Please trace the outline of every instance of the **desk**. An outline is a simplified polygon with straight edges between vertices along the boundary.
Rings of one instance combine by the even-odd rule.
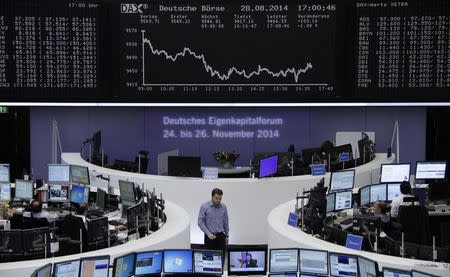
[[[302,175],[298,176],[277,177],[257,179],[247,178],[226,178],[214,180],[205,180],[198,178],[163,176],[133,173],[110,169],[91,164],[81,158],[80,153],[62,153],[62,163],[78,165],[89,167],[92,185],[101,188],[107,185],[106,181],[94,177],[100,174],[110,176],[110,183],[112,187],[118,188],[118,180],[125,180],[132,181],[140,185],[144,184],[145,189],[151,189],[156,188],[157,193],[162,193],[163,197],[178,204],[189,213],[191,220],[191,244],[203,244],[204,236],[197,224],[197,217],[201,204],[210,200],[212,189],[216,187],[221,188],[224,192],[223,201],[227,206],[230,219],[230,244],[267,244],[267,217],[272,208],[295,197],[296,193],[314,187],[323,176]],[[380,172],[380,164],[395,162],[395,156],[388,158],[386,154],[378,153],[375,159],[366,164],[356,167],[355,187],[360,187],[378,181]],[[328,185],[330,178],[330,173],[326,173],[324,182]]]
[[[29,276],[35,269],[48,263],[60,262],[92,256],[107,255],[111,255],[111,264],[114,258],[130,252],[146,251],[146,250],[190,248],[189,237],[189,227],[190,221],[188,213],[179,206],[171,202],[166,201],[166,207],[165,212],[167,216],[167,222],[157,231],[148,236],[138,240],[130,241],[121,245],[91,252],[54,258],[7,263],[0,263],[0,276]]]
[[[418,260],[404,258],[384,255],[368,252],[354,250],[322,240],[305,233],[298,228],[287,225],[288,216],[289,212],[293,211],[295,207],[295,200],[279,205],[271,211],[267,219],[269,225],[268,236],[268,248],[283,248],[294,247],[314,249],[324,250],[332,252],[344,253],[363,256],[373,260],[377,261],[380,267],[390,267],[409,270],[413,269],[434,274],[439,274],[439,276],[450,276],[450,264]]]

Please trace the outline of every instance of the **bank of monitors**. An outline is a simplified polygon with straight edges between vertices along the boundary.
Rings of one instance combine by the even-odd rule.
[[[299,270],[301,274],[325,275],[328,275],[328,251],[301,249],[299,251],[300,256],[299,263]]]
[[[296,247],[291,249],[271,249],[269,256],[269,273],[296,273],[298,270],[298,261],[299,251]]]
[[[128,277],[133,275],[134,271],[135,257],[136,257],[135,253],[131,253],[129,254],[117,257],[114,260],[113,266],[112,277]]]
[[[57,183],[70,183],[71,179],[70,178],[70,167],[72,167],[68,164],[49,164],[48,167],[48,180],[51,184],[52,182]]]
[[[209,276],[214,275],[221,276],[223,273],[223,258],[222,251],[204,250],[194,250],[193,252],[194,274],[198,275],[205,274]]]
[[[376,184],[370,186],[370,202],[373,203],[377,201],[386,201],[387,197],[387,193],[386,184]]]
[[[96,257],[92,257],[82,258],[80,262],[80,273],[79,277],[93,277],[91,276],[100,277],[109,277],[109,265],[110,257],[108,256],[98,256]]]
[[[330,253],[329,256],[330,272],[330,276],[341,277],[358,277],[358,267],[357,256],[339,253]]]
[[[378,275],[378,266],[376,262],[372,260],[358,256],[358,260],[359,276],[362,277],[377,277]]]
[[[0,183],[10,183],[10,169],[9,164],[0,164]]]
[[[73,185],[71,186],[70,195],[70,200],[71,202],[79,204],[84,203],[88,203],[89,195],[89,187],[81,185]]]
[[[69,198],[68,199],[69,193],[69,186],[66,184],[49,184],[48,187],[48,201],[51,202],[67,202]]]
[[[409,181],[410,173],[410,164],[382,164],[381,167],[380,183],[400,183],[404,181]]]
[[[120,197],[122,202],[125,202],[130,204],[128,205],[132,205],[136,203],[136,193],[134,183],[132,182],[121,180],[119,180]]]
[[[11,200],[11,186],[9,182],[7,183],[0,183],[0,200],[9,201]]]
[[[367,187],[360,188],[359,192],[360,198],[360,205],[362,206],[366,205],[370,203],[370,186],[365,186]]]
[[[164,250],[164,274],[192,274],[193,270],[192,251],[190,250]]]
[[[326,211],[327,213],[337,211],[339,211],[352,208],[352,190],[349,190],[345,191],[341,191],[332,193],[327,195],[326,198],[327,202]]]
[[[387,201],[392,201],[396,198],[401,194],[400,189],[400,183],[389,183],[391,184],[387,184]]]
[[[89,185],[90,181],[89,176],[89,172],[87,167],[80,166],[76,165],[71,165],[70,168],[71,182],[74,183]]]
[[[80,262],[80,260],[70,260],[72,261],[67,261],[56,263],[54,263],[53,272],[53,277],[74,277],[79,276]]]
[[[360,203],[362,206],[374,203],[377,201],[381,201],[390,202],[401,194],[400,191],[400,183],[383,183],[377,184],[369,185],[360,189],[359,193],[360,199]]]
[[[335,198],[336,194],[335,193],[331,193],[326,195],[326,213],[329,213],[335,211]]]
[[[163,259],[164,251],[147,251],[145,252],[136,253],[134,268],[134,276],[150,276],[155,275],[159,276],[162,272]]]
[[[353,189],[354,183],[355,174],[355,170],[344,170],[346,171],[342,171],[332,172],[330,181],[329,190],[330,192],[335,191],[346,190]]]
[[[397,269],[383,267],[383,277],[411,277],[411,273],[410,271],[406,271]]]
[[[269,176],[273,175],[277,173],[278,165],[278,155],[276,155],[266,158],[260,160],[259,172],[259,176],[260,178]]]
[[[445,179],[446,167],[446,162],[444,161],[421,161],[416,164],[415,180],[441,180]]]
[[[32,181],[24,180],[20,180],[16,179],[15,182],[15,198],[18,199],[25,200],[29,200],[33,199],[34,193],[34,182]]]
[[[242,248],[229,249],[228,254],[228,275],[266,275],[266,266],[267,248],[242,247]]]
[[[52,264],[50,263],[47,264],[35,270],[31,275],[31,277],[52,277]]]

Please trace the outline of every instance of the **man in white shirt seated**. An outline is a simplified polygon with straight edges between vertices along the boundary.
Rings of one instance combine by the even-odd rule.
[[[26,211],[23,213],[23,217],[34,218],[45,218],[47,219],[50,224],[58,219],[58,215],[57,214],[48,212],[49,211],[42,210],[42,204],[41,202],[37,200],[33,200],[30,206],[31,211]]]
[[[414,197],[412,194],[411,187],[410,183],[406,181],[403,181],[400,186],[400,190],[401,194],[392,201],[391,206],[391,217],[396,218],[398,217],[399,208],[400,206],[404,206],[411,205],[411,202],[406,202],[405,203],[404,198],[410,198]]]
[[[79,205],[77,208],[76,214],[75,216],[82,218],[83,221],[87,229],[86,213],[88,209],[88,204],[84,202],[80,204]],[[124,231],[128,229],[127,228],[125,225],[120,225],[114,226],[110,224],[108,224],[109,231],[116,230],[120,231]]]

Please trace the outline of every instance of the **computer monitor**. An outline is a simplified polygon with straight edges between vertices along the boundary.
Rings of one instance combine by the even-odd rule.
[[[79,204],[84,203],[88,203],[89,195],[89,187],[80,185],[73,185],[71,186],[70,195],[70,200],[71,202]]]
[[[6,201],[10,201],[11,199],[11,187],[10,183],[0,183],[0,199]]]
[[[387,184],[387,201],[391,201],[398,197],[401,194],[400,189],[400,183],[391,183]]]
[[[383,267],[383,277],[411,277],[411,272],[409,271],[402,270],[390,268]]]
[[[336,193],[326,194],[326,213],[329,213],[334,211],[335,209],[335,199]]]
[[[48,181],[51,182],[57,182],[68,183],[71,181],[70,176],[70,165],[68,164],[49,164],[48,167]]]
[[[87,167],[75,165],[71,165],[70,167],[71,175],[71,180],[73,183],[77,183],[82,184],[89,185],[90,182],[89,177],[89,171]]]
[[[24,180],[20,180],[16,179],[15,182],[15,198],[20,199],[26,200],[30,200],[34,198],[34,182],[32,181]]]
[[[418,271],[416,270],[412,270],[411,272],[411,276],[414,277],[436,277],[436,275],[431,274],[423,272]]]
[[[271,249],[269,257],[269,273],[296,273],[298,270],[298,262],[299,250],[296,248],[292,248],[288,249]]]
[[[347,233],[346,242],[345,246],[350,249],[358,250],[362,250],[363,238],[362,236],[354,235],[350,233]]]
[[[343,277],[356,276],[354,277],[358,276],[358,267],[357,256],[350,255],[346,254],[336,253],[330,253],[329,255],[330,271],[330,276]]]
[[[373,203],[377,201],[386,201],[387,199],[387,188],[386,184],[375,184],[370,186],[370,202]]]
[[[82,258],[80,263],[81,263],[80,273],[79,277],[89,277],[93,276],[98,277],[109,277],[109,265],[110,257],[108,256],[99,256],[95,257],[92,257]]]
[[[70,260],[72,261],[67,261],[56,263],[54,263],[53,272],[53,277],[75,277],[79,276],[80,264],[80,260]]]
[[[119,180],[120,197],[122,201],[124,201],[130,203],[136,203],[136,193],[134,183],[132,182],[121,180]]]
[[[201,166],[201,161],[200,157],[175,156],[168,156],[168,176],[191,177],[202,177]]]
[[[10,183],[10,171],[9,164],[0,164],[0,183]]]
[[[440,180],[445,179],[446,167],[446,162],[444,161],[420,161],[416,163],[415,181],[416,180]]]
[[[41,267],[40,267],[34,271],[31,275],[31,277],[52,277],[52,263],[49,263],[45,265]]]
[[[215,275],[222,276],[223,272],[223,256],[222,251],[202,250],[193,250],[194,260],[194,274],[200,274]]]
[[[121,256],[117,257],[114,259],[113,266],[112,277],[128,277],[133,275],[134,271],[135,257],[136,257],[135,253],[131,253]]]
[[[366,205],[370,203],[370,186],[366,186],[366,187],[361,188],[359,192],[360,200],[360,205],[362,206]]]
[[[228,252],[228,275],[265,275],[267,270],[266,267],[267,248],[242,247],[243,248],[230,249]]]
[[[96,201],[96,207],[101,210],[105,210],[106,192],[103,190],[99,188],[97,188]]]
[[[362,277],[377,277],[378,275],[378,266],[376,262],[372,260],[368,259],[364,257],[358,256],[358,262],[359,276]]]
[[[380,183],[394,183],[406,181],[409,181],[410,173],[410,164],[382,164],[381,167]]]
[[[193,270],[192,251],[190,250],[164,250],[164,274],[192,274]]]
[[[160,276],[162,272],[163,256],[163,251],[148,251],[144,252],[136,253],[134,268],[134,276],[148,276],[155,275]]]
[[[352,191],[350,190],[348,191],[346,191],[336,192],[335,205],[335,211],[338,211],[352,208]]]
[[[346,171],[342,171],[332,172],[330,182],[329,191],[335,191],[342,190],[353,189],[354,183],[355,174],[355,170],[344,170]]]
[[[284,274],[268,274],[268,277],[297,277],[297,273],[286,273]],[[304,275],[304,277],[317,277],[312,275],[308,276]]]
[[[69,187],[68,185],[54,184],[49,184],[48,187],[48,201],[51,202],[67,202],[68,200],[69,191]]]
[[[259,172],[259,176],[260,178],[272,175],[277,173],[278,165],[278,155],[274,155],[276,156],[273,156],[266,158],[260,160]]]
[[[328,275],[328,252],[326,251],[316,250],[300,249],[299,254],[300,254],[299,263],[299,270],[301,274],[309,274]]]

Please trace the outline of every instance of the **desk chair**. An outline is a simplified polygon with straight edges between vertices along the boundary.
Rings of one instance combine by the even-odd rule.
[[[24,220],[22,214],[18,214],[16,213],[14,214],[13,214],[10,220],[11,225],[11,229],[23,229]]]
[[[412,205],[410,206],[399,206],[399,212],[398,221],[402,226],[402,230],[405,234],[405,242],[416,243],[423,245],[429,245],[431,236],[428,214],[426,207],[422,206]]]
[[[0,262],[9,262],[18,261],[23,258],[22,235],[22,230],[14,230],[0,230]]]
[[[23,247],[23,255],[25,260],[42,259],[50,257],[50,232],[51,232],[49,227],[44,227],[40,228],[37,228],[25,230],[22,231]]]
[[[59,255],[69,255],[73,254],[82,253],[83,249],[86,249],[86,228],[82,218],[71,215],[66,215],[61,226],[61,235],[56,238],[59,243]],[[81,237],[80,237],[80,229],[81,231]]]
[[[22,228],[23,229],[30,229],[46,227],[51,227],[47,218],[37,218],[27,217],[23,217]]]
[[[108,217],[103,217],[90,220],[87,221],[87,251],[99,250],[108,247],[108,239],[109,235],[108,224]]]

